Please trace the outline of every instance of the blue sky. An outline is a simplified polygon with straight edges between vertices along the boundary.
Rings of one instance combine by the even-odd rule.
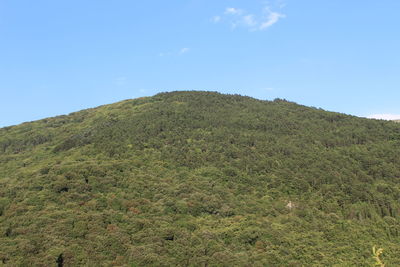
[[[194,0],[180,1],[150,0],[144,1],[122,0],[0,0],[0,127],[62,114],[130,98],[152,95],[162,91],[183,90],[208,90],[247,95],[262,99],[284,98],[302,104],[359,116],[370,116],[374,114],[400,114],[400,0],[334,0],[272,0],[268,1],[248,0]]]

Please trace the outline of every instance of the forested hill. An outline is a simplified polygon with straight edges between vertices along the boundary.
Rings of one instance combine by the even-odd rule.
[[[400,266],[400,123],[364,119],[303,106],[283,100],[263,101],[237,95],[226,95],[210,92],[171,92],[107,105],[70,114],[0,129],[0,266],[166,266],[373,266],[372,247],[384,248],[382,258],[387,266]]]

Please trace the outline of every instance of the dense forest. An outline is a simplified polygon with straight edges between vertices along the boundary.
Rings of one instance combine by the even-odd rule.
[[[211,92],[171,92],[121,102],[60,116],[0,129],[0,266],[374,266],[372,247],[383,248],[382,260],[387,267],[400,265],[400,123],[360,118],[303,106],[284,100],[264,101],[238,95],[227,95]]]

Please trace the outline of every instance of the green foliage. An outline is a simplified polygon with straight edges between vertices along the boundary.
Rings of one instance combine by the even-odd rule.
[[[376,243],[385,248],[385,262],[391,266],[400,266],[400,156],[400,124],[359,118],[302,106],[283,100],[263,101],[237,95],[225,95],[209,92],[174,92],[126,101],[56,117],[0,129],[0,266],[54,266],[61,261],[66,266],[368,266],[374,264],[369,249]]]

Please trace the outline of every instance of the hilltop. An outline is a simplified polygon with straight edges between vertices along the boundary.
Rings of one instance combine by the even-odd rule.
[[[371,248],[375,245],[384,249],[383,260],[390,266],[400,265],[400,123],[360,118],[308,107],[284,100],[264,101],[237,95],[227,95],[211,92],[171,92],[116,103],[60,116],[0,129],[0,262],[7,266],[80,266],[314,266],[372,266]]]

